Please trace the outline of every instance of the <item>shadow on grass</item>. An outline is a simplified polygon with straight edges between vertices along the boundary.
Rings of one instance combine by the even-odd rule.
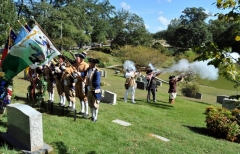
[[[212,104],[200,101],[194,100],[190,100],[188,101],[192,101],[192,102],[201,104],[208,105],[212,105]]]
[[[61,141],[59,142],[53,142],[52,145],[54,145],[55,148],[58,149],[58,154],[64,154],[68,153],[67,149],[68,149],[66,145]]]
[[[141,100],[135,99],[136,104],[133,105],[146,105],[155,107],[165,109],[173,109],[171,108],[175,107],[167,102],[160,100],[159,100],[156,102],[149,102]],[[122,97],[120,98],[118,98],[117,101],[122,101],[125,99]],[[129,100],[126,102],[131,103],[131,99],[127,99]]]
[[[209,131],[207,128],[203,127],[195,127],[186,125],[182,125],[195,133],[200,134],[202,135],[211,137],[217,139],[225,139],[219,136],[217,136],[213,134],[210,132]]]
[[[187,125],[182,125],[185,127],[194,132],[202,135],[206,135],[206,136],[210,135],[208,132],[207,128],[203,127],[195,127]]]
[[[14,100],[19,101],[23,101],[28,103],[29,100],[25,97],[20,96],[16,96],[15,95]]]
[[[91,152],[87,152],[87,154],[97,154],[97,152],[95,151],[89,151]]]

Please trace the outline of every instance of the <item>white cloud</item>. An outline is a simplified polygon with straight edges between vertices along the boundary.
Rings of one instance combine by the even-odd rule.
[[[146,24],[145,23],[145,28],[148,29],[150,28],[150,26]]]
[[[170,22],[170,20],[167,20],[165,17],[161,16],[157,18],[159,19],[157,20],[161,21],[159,22],[165,26],[167,26]]]
[[[163,14],[163,12],[161,11],[157,14]]]
[[[161,31],[164,29],[162,27],[157,27],[159,28],[156,30]]]
[[[130,6],[129,4],[128,6],[126,2],[122,2],[121,5],[121,7],[125,10],[130,10],[131,7]]]
[[[173,0],[168,0],[166,1],[171,2]]]

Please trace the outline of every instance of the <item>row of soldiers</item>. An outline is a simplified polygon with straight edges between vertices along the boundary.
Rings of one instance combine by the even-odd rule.
[[[42,68],[38,68],[37,74],[42,72],[47,83],[47,91],[49,95],[49,103],[54,103],[54,92],[55,86],[61,102],[58,105],[68,107],[72,111],[76,110],[76,98],[78,98],[80,102],[81,109],[79,113],[83,115],[84,118],[87,118],[89,116],[88,105],[91,109],[92,115],[91,120],[96,122],[97,118],[101,94],[100,85],[100,76],[101,78],[100,72],[96,65],[99,61],[98,59],[88,58],[89,64],[84,61],[86,57],[86,53],[84,52],[76,54],[73,54],[70,52],[74,58],[74,60],[59,54],[56,64],[53,60]],[[68,102],[68,106],[66,106],[66,101]]]

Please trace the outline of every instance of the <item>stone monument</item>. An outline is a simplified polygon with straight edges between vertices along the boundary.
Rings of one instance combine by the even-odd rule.
[[[43,142],[43,137],[42,118],[42,114],[31,107],[27,105],[17,103],[15,104],[11,104],[7,106],[7,132],[1,135],[4,139],[18,149],[22,150],[25,153],[48,153],[53,150],[52,147],[51,147]]]

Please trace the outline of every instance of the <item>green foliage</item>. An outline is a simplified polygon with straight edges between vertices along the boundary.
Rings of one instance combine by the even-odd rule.
[[[109,62],[110,61],[108,57],[103,55],[104,54],[102,54],[98,52],[88,52],[88,57],[93,57],[99,59],[100,63],[96,65],[99,66],[97,67],[103,68],[110,65]]]
[[[143,19],[136,14],[134,13],[129,13],[131,12],[124,10],[122,10],[117,12],[115,17],[112,19],[112,23],[115,30],[115,34],[116,34],[111,43],[111,48],[115,49],[126,45],[132,45],[136,46],[140,45],[144,46],[148,46],[151,44],[152,38],[151,34],[146,30]]]
[[[196,97],[196,94],[199,93],[200,89],[199,91],[199,85],[196,83],[188,83],[190,84],[186,84],[182,85],[181,92],[184,96],[191,97]]]
[[[207,128],[210,132],[218,137],[224,138],[228,140],[233,141],[239,142],[240,141],[240,137],[239,139],[238,136],[240,133],[240,128],[239,124],[240,121],[237,119],[239,115],[240,111],[237,109],[231,111],[224,108],[217,108],[209,107],[211,108],[207,108],[205,112],[207,116],[206,117],[206,124]]]
[[[149,47],[139,46],[130,46],[128,45],[115,50],[114,49],[112,53],[115,57],[116,56],[123,62],[126,60],[132,60],[136,65],[137,66],[148,66],[149,63],[152,63],[154,66],[159,67],[161,66],[166,59],[166,57],[165,55],[160,53],[161,52],[157,50]]]
[[[197,48],[196,47],[196,52],[201,53],[195,60],[199,60],[200,61],[205,60],[209,60],[209,64],[213,65],[217,68],[221,68],[221,75],[223,75],[226,79],[234,82],[237,83],[240,81],[240,74],[239,69],[235,63],[234,61],[238,61],[238,59],[234,59],[234,57],[232,57],[228,54],[231,52],[231,48],[229,48],[219,49],[217,45],[215,43],[211,42],[209,42],[204,45]]]
[[[177,47],[186,48],[190,48],[201,45],[201,44],[212,40],[212,37],[210,32],[209,32],[207,24],[205,23],[205,19],[209,16],[205,13],[205,9],[200,7],[201,8],[195,8],[197,7],[188,8],[188,7],[182,11],[183,15],[180,16],[180,19],[173,19],[168,27],[167,31],[164,34],[167,41],[169,43],[173,46]]]
[[[159,50],[161,53],[166,54],[168,53],[168,49],[163,46],[159,43],[154,43],[152,46],[152,48]]]
[[[14,31],[16,27],[17,28],[21,27],[16,22],[17,17],[16,10],[13,0],[1,0],[0,7],[0,20],[1,18],[0,27],[0,46],[5,43],[9,34],[9,27],[13,28]]]
[[[45,93],[47,89],[47,82],[45,81],[43,76],[41,76],[43,75],[39,76],[39,78],[37,78],[35,82],[36,86],[34,98],[32,98],[31,93],[31,92],[33,88],[33,86],[32,86],[33,84],[29,85],[28,88],[27,88],[30,99],[35,101],[36,103],[40,104],[42,100],[43,102],[45,94]],[[31,83],[34,82],[31,78],[31,82],[30,80]]]

